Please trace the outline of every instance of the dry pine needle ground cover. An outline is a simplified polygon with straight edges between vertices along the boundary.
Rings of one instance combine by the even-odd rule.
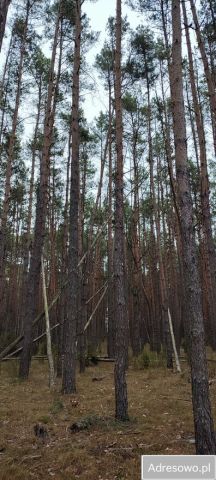
[[[130,366],[127,377],[129,394],[129,404],[130,422],[123,424],[116,423],[113,417],[114,407],[113,364],[105,364],[88,368],[83,376],[78,375],[78,393],[74,396],[62,396],[60,392],[60,382],[53,393],[47,387],[47,365],[34,360],[29,382],[21,383],[16,378],[17,364],[13,361],[1,365],[0,384],[0,480],[43,480],[51,478],[58,480],[126,480],[140,480],[140,454],[194,454],[192,415],[188,374],[186,366],[182,375],[173,374],[162,367],[158,369],[135,370]],[[84,418],[89,422],[89,428],[72,434],[69,428],[72,423]],[[35,437],[34,426],[38,423],[43,424],[49,434],[43,439]],[[213,380],[211,387],[212,401],[214,401],[216,385]],[[91,381],[95,377],[101,381]],[[210,374],[214,378],[214,371]]]

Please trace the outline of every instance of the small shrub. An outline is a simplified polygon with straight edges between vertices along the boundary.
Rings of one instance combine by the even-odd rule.
[[[133,363],[134,361],[134,367],[141,370],[149,367],[150,365],[150,363],[149,352],[145,351],[145,349],[144,348],[140,355],[135,358],[134,357]]]
[[[99,416],[95,414],[91,414],[87,416],[80,419],[71,425],[69,428],[71,432],[76,433],[83,430],[87,430],[94,427],[98,427],[102,429],[108,429],[119,428],[123,429],[124,425],[127,427],[127,426],[131,424],[131,420],[129,420],[125,422],[124,423],[117,420],[113,417]],[[136,420],[132,420],[134,424]]]
[[[64,409],[64,406],[61,400],[57,398],[58,399],[54,399],[53,404],[51,408],[51,412],[53,415],[57,414]]]
[[[70,426],[70,431],[75,433],[80,431],[88,429],[93,426],[100,425],[102,420],[101,417],[98,416],[93,414],[83,418],[74,423]]]
[[[164,366],[166,362],[166,357],[164,352],[163,351],[160,353],[154,352],[148,349],[148,347],[145,347],[140,354],[140,355],[133,359],[133,364],[134,368],[140,370],[145,369],[150,367],[152,368],[156,368],[162,366]]]

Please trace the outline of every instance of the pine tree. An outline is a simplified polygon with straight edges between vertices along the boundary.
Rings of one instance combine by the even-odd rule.
[[[81,44],[81,34],[82,30],[81,17],[82,16],[81,9],[82,1],[76,0],[75,5],[76,18],[75,25],[75,40],[74,57],[73,74],[72,97],[72,122],[71,126],[72,132],[72,150],[71,173],[70,205],[69,220],[69,244],[68,267],[69,282],[68,283],[68,307],[64,324],[64,347],[63,374],[62,389],[65,394],[70,394],[76,392],[76,343],[77,321],[78,294],[79,276],[78,266],[79,260],[79,236],[78,232],[79,224],[79,198],[80,194],[79,187],[79,145],[80,141],[79,132],[79,102],[80,80]]]
[[[114,280],[115,296],[116,340],[115,382],[116,418],[125,422],[128,418],[128,408],[127,393],[126,376],[127,358],[128,340],[127,336],[128,332],[128,322],[126,300],[125,269],[124,229],[124,218],[123,207],[124,203],[123,190],[123,134],[122,111],[121,74],[121,57],[122,53],[121,49],[122,21],[121,0],[117,0],[116,9],[116,41],[115,64],[115,98],[116,120],[116,157],[115,190],[115,225],[114,248]]]
[[[182,57],[182,41],[180,0],[172,0],[172,18],[173,40],[172,54],[171,87],[174,136],[179,209],[184,272],[184,276],[187,288],[187,302],[190,313],[190,323],[189,327],[192,394],[193,407],[195,431],[196,449],[197,454],[215,454],[215,440],[209,393],[208,377],[206,357],[203,317],[201,299],[201,292],[198,265],[197,254],[193,225],[193,209],[189,178],[187,158],[187,141],[184,105],[183,86]]]

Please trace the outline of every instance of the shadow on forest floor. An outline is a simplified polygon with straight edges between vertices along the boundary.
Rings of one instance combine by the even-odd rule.
[[[0,427],[1,431],[0,446],[0,480],[27,480],[34,479],[43,480],[51,478],[58,480],[140,480],[140,454],[194,454],[192,412],[190,396],[190,386],[186,365],[183,374],[177,375],[163,368],[138,371],[130,367],[128,371],[129,411],[131,421],[124,424],[116,423],[113,417],[114,409],[113,365],[108,364],[87,368],[85,374],[77,378],[78,394],[73,396],[63,396],[60,392],[60,382],[53,393],[47,387],[47,368],[45,364],[34,361],[29,381],[21,384],[15,377],[16,366],[1,364],[0,387]],[[43,424],[48,435],[42,439],[35,436],[34,428],[37,423]],[[71,432],[71,425],[84,420],[88,426]],[[212,398],[216,397],[216,383],[212,382],[211,388]],[[92,382],[95,375],[104,377],[100,382]]]

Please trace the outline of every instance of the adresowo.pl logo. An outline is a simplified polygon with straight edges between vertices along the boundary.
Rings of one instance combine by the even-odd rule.
[[[167,455],[161,456],[148,455],[142,456],[141,467],[141,479],[144,480],[216,480],[216,457],[211,455],[203,456],[189,455],[181,456],[173,455],[175,456]]]

